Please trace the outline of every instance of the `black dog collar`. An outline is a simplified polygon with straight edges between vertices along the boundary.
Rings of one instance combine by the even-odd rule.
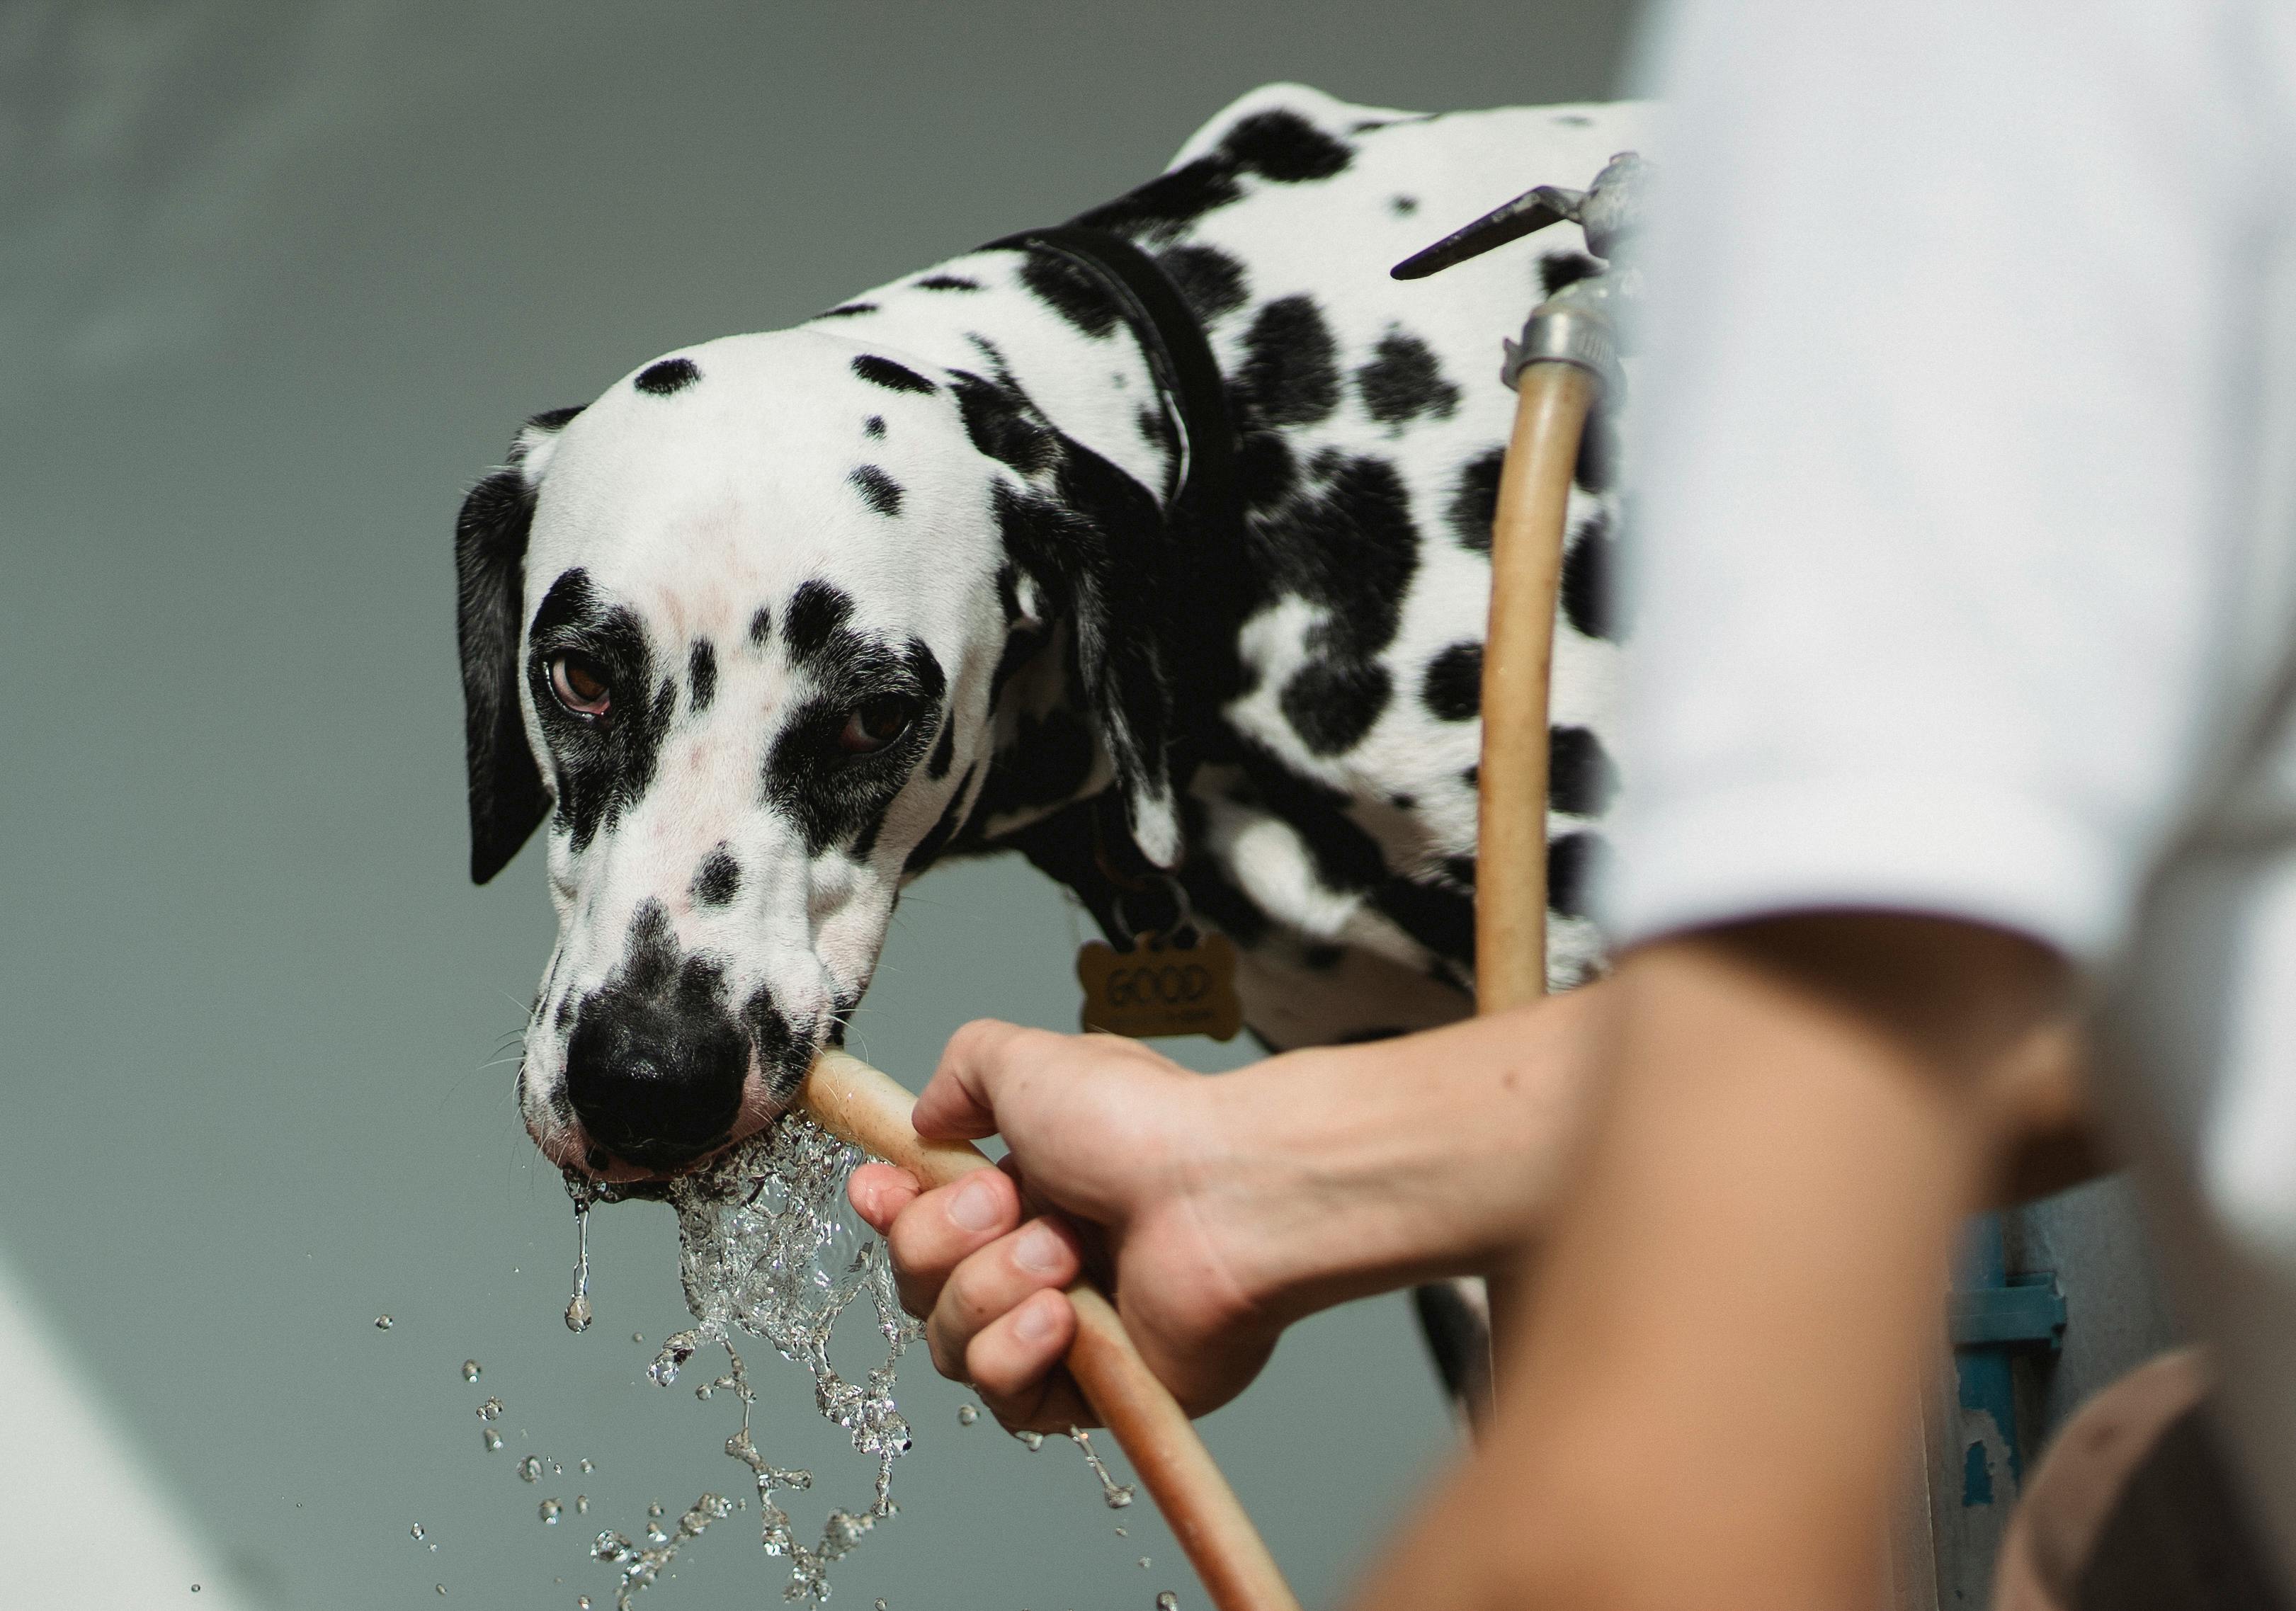
[[[982,249],[1035,249],[1056,254],[1084,269],[1109,289],[1139,339],[1160,383],[1180,413],[1186,459],[1172,503],[1187,504],[1203,532],[1233,532],[1241,522],[1236,434],[1228,413],[1222,376],[1202,327],[1169,277],[1149,255],[1122,235],[1076,225],[1020,232],[989,242]]]

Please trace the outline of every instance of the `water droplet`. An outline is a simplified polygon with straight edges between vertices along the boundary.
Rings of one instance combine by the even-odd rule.
[[[978,1421],[979,1412],[975,1406],[968,1403],[960,1406],[957,1411],[957,1419],[961,1426],[971,1427]]]
[[[448,1591],[443,1583],[434,1584],[435,1592],[441,1597],[445,1596]]]
[[[1115,1533],[1118,1537],[1128,1537],[1128,1529],[1120,1525],[1117,1525],[1114,1530]]]
[[[593,1462],[587,1457],[578,1460],[578,1470],[585,1475],[592,1473],[594,1469]]]
[[[482,1429],[483,1447],[489,1452],[499,1451],[503,1446],[503,1441],[498,1432],[489,1427]]]
[[[881,1597],[874,1600],[874,1611],[888,1611],[888,1602],[884,1598]]]
[[[1140,1569],[1148,1570],[1151,1566],[1151,1558],[1145,1555],[1138,1558],[1137,1565]]]
[[[1014,1433],[1014,1436],[1022,1443],[1033,1452],[1040,1450],[1045,1440],[1042,1433],[1031,1430],[1023,1429]]]
[[[633,1332],[630,1338],[634,1344],[642,1345],[646,1341],[644,1335],[638,1332]]]
[[[1155,1604],[1157,1611],[1177,1611],[1178,1602],[1177,1595],[1173,1591],[1167,1591],[1159,1592],[1156,1598]]]
[[[554,1526],[559,1524],[563,1509],[559,1500],[554,1497],[543,1501],[538,1509],[538,1516],[545,1525]]]
[[[543,1463],[539,1457],[529,1455],[521,1460],[517,1468],[521,1480],[529,1483],[537,1482],[542,1473]]]
[[[200,1583],[195,1582],[190,1585],[191,1592],[197,1593],[203,1591]]]
[[[497,1419],[504,1414],[504,1406],[498,1397],[489,1397],[478,1407],[476,1412],[480,1419],[490,1422]]]
[[[579,1595],[577,1601],[577,1611],[591,1611],[591,1600],[587,1595]]]
[[[426,1538],[426,1531],[423,1525],[418,1522],[410,1527],[410,1536],[414,1540],[419,1541]]]
[[[375,1328],[383,1330],[390,1329],[394,1323],[391,1316],[386,1313],[378,1316],[374,1322]]]
[[[564,1314],[565,1324],[570,1330],[578,1333],[587,1330],[593,1321],[593,1309],[589,1297],[578,1292],[570,1300]]]
[[[586,1515],[589,1509],[589,1502],[586,1495],[578,1494],[576,1501],[576,1508],[578,1515]]]
[[[464,1362],[462,1367],[463,1377],[466,1383],[476,1383],[480,1378],[481,1372],[480,1363],[474,1359],[469,1359]]]

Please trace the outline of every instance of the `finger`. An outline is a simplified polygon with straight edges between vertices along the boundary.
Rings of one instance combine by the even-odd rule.
[[[897,1216],[922,1193],[921,1184],[906,1171],[891,1165],[872,1162],[857,1168],[849,1179],[848,1198],[857,1214],[882,1236],[888,1231]]]
[[[1041,1289],[1064,1287],[1078,1277],[1082,1263],[1072,1231],[1051,1220],[1036,1219],[966,1258],[951,1272],[926,1322],[925,1335],[937,1364],[947,1372],[963,1370],[972,1341],[983,1329],[1013,1312]]]
[[[1064,1432],[1070,1425],[1094,1425],[1094,1419],[1061,1364],[1077,1333],[1074,1310],[1062,1292],[1043,1289],[982,1330],[972,1341],[965,1357],[966,1370],[987,1404],[1006,1427]]]
[[[903,1305],[914,1315],[930,1316],[952,1271],[965,1258],[1017,1228],[1022,1219],[1017,1189],[1006,1176],[995,1169],[980,1169],[950,1184],[920,1195],[895,1217],[885,1237]]]
[[[992,1019],[978,1019],[963,1026],[948,1041],[935,1072],[915,1105],[911,1120],[921,1134],[931,1139],[978,1139],[996,1133],[995,1093],[1019,1053],[1025,1051],[1034,1040],[1059,1040],[1048,1032]]]

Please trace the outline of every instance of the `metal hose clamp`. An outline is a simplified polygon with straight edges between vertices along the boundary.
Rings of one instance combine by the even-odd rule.
[[[1606,310],[1590,299],[1571,298],[1569,292],[1580,289],[1575,285],[1534,309],[1523,328],[1521,342],[1506,341],[1500,379],[1512,389],[1516,387],[1522,369],[1534,363],[1556,362],[1571,364],[1590,372],[1604,395],[1616,397],[1622,385],[1616,330]]]

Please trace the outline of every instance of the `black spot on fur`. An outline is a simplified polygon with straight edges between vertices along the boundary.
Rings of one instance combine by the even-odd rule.
[[[1241,168],[1280,184],[1330,178],[1347,168],[1353,152],[1345,143],[1319,129],[1299,113],[1280,110],[1257,113],[1238,122],[1221,141],[1220,149],[1230,155]]]
[[[1421,698],[1427,709],[1439,720],[1464,721],[1476,717],[1480,712],[1483,644],[1480,642],[1460,642],[1445,648],[1428,663],[1423,678]]]
[[[928,778],[938,781],[945,777],[953,765],[955,721],[952,713],[943,720],[939,739],[933,749],[926,769]]]
[[[848,478],[876,513],[889,517],[898,516],[902,506],[904,494],[901,487],[887,471],[873,464],[863,464],[851,471]]]
[[[1308,660],[1288,682],[1278,702],[1312,752],[1332,755],[1353,746],[1382,711],[1390,693],[1388,676],[1374,661],[1393,639],[1401,601],[1417,568],[1418,536],[1409,516],[1407,491],[1392,464],[1378,458],[1324,454],[1314,464],[1311,486],[1272,513],[1249,519],[1246,535],[1255,569],[1280,593],[1299,593],[1326,614],[1304,637]]]
[[[849,317],[865,315],[878,311],[878,305],[866,301],[854,301],[834,307],[815,316],[821,319]]]
[[[864,421],[864,435],[873,439],[881,439],[886,435],[886,424],[882,415],[872,414]]]
[[[1390,210],[1398,217],[1412,216],[1418,210],[1419,203],[1415,197],[1406,194],[1398,194],[1390,198],[1389,204]]]
[[[834,585],[820,580],[808,580],[796,588],[784,616],[783,633],[791,658],[800,665],[808,665],[823,657],[834,642],[853,637],[846,629],[855,608],[853,599]]]
[[[1538,261],[1538,274],[1545,295],[1551,296],[1568,286],[1603,273],[1603,264],[1583,252],[1563,250],[1546,253]]]
[[[637,390],[652,395],[664,397],[673,395],[696,383],[701,377],[699,368],[690,358],[676,357],[660,361],[641,371],[634,379],[633,384]]]
[[[1547,849],[1548,907],[1555,914],[1573,918],[1588,916],[1608,847],[1599,835],[1581,830],[1552,839]]]
[[[1505,449],[1494,446],[1463,464],[1446,515],[1460,544],[1472,552],[1487,553],[1490,551]]]
[[[933,826],[908,855],[904,864],[904,877],[914,876],[932,863],[961,828],[964,819],[966,800],[975,772],[969,767]]]
[[[1064,803],[1077,796],[1087,781],[1097,750],[1093,732],[1080,716],[1057,706],[1039,718],[1021,713],[1015,722],[1013,744],[993,756],[980,795],[979,812],[985,822],[1014,813]]]
[[[1398,792],[1389,796],[1389,803],[1391,807],[1400,812],[1409,812],[1415,809],[1418,803],[1415,796],[1407,792]]]
[[[999,565],[995,579],[1003,617],[1008,627],[1021,617],[1022,609],[1018,592],[1018,570],[1010,561]]]
[[[1304,294],[1283,298],[1261,308],[1244,337],[1244,352],[1232,387],[1245,408],[1259,420],[1273,425],[1305,425],[1321,421],[1336,406],[1339,392],[1336,344],[1314,299]]]
[[[982,289],[980,282],[963,276],[943,273],[930,275],[914,282],[919,289],[935,291],[977,291]]]
[[[1156,261],[1177,288],[1198,320],[1207,324],[1242,307],[1248,299],[1246,274],[1242,264],[1231,255],[1208,245],[1193,244],[1172,247],[1158,254]]]
[[[1168,241],[1203,215],[1238,200],[1242,193],[1233,157],[1221,153],[1200,158],[1150,181],[1121,197],[1079,215],[1075,223],[1153,241]]]
[[[692,894],[697,902],[704,905],[722,906],[731,902],[738,892],[741,882],[740,869],[727,845],[721,842],[705,858],[693,880]]]
[[[633,611],[603,598],[582,568],[562,573],[546,592],[529,627],[529,653],[526,672],[532,700],[556,762],[559,786],[555,821],[569,834],[571,848],[578,852],[646,792],[653,779],[661,740],[675,706],[676,684],[666,677],[651,702],[646,692],[654,681],[652,652],[643,627]],[[565,710],[550,689],[550,665],[560,653],[578,650],[602,667],[615,695],[605,718],[592,720]]]
[[[1064,254],[1040,249],[1027,249],[1020,274],[1023,284],[1070,323],[1091,338],[1105,338],[1116,329],[1122,316],[1119,303],[1103,278]]]
[[[691,694],[691,707],[696,714],[708,710],[714,699],[718,677],[718,666],[714,647],[705,640],[698,640],[690,646],[688,668]]]
[[[1179,434],[1168,411],[1161,407],[1142,407],[1136,415],[1136,424],[1144,440],[1168,462],[1176,460],[1179,451]]]
[[[1357,745],[1386,708],[1392,692],[1387,670],[1377,663],[1332,658],[1308,661],[1287,680],[1279,696],[1280,708],[1312,753],[1324,756],[1341,754]]]
[[[1242,435],[1239,446],[1237,471],[1240,495],[1247,511],[1262,511],[1275,507],[1294,493],[1299,477],[1290,445],[1279,432],[1270,429],[1253,429]]]
[[[762,606],[752,615],[748,630],[748,639],[754,647],[764,648],[770,635],[772,617],[769,608]]]
[[[1472,896],[1441,885],[1394,876],[1382,882],[1370,895],[1374,906],[1437,957],[1464,969],[1472,968],[1474,951],[1474,915]]]
[[[1460,775],[1462,783],[1470,790],[1479,790],[1479,779],[1480,770],[1478,763],[1464,769]]]
[[[1059,450],[1056,437],[1017,387],[1006,381],[986,380],[965,372],[957,372],[952,385],[969,438],[978,451],[1027,476],[1049,468]]]
[[[1464,888],[1472,892],[1476,884],[1477,863],[1473,856],[1451,856],[1444,859],[1441,864],[1443,873]]]
[[[874,355],[864,354],[854,357],[851,366],[855,373],[864,380],[891,390],[922,395],[932,395],[939,389],[936,382],[893,360]]]
[[[1588,817],[1601,814],[1609,806],[1618,789],[1618,773],[1595,732],[1582,727],[1561,724],[1550,730],[1549,797],[1554,810]]]
[[[1620,635],[1613,595],[1613,544],[1606,516],[1599,511],[1582,523],[1563,560],[1560,591],[1565,617],[1575,629],[1591,638],[1613,639]]]
[[[1435,354],[1423,340],[1400,331],[1391,331],[1381,339],[1374,350],[1374,356],[1357,370],[1354,379],[1367,412],[1381,423],[1393,427],[1423,414],[1446,419],[1454,413],[1461,397],[1458,388],[1443,378]]]
[[[775,1005],[769,987],[761,984],[743,1004],[737,1017],[750,1037],[769,1099],[780,1108],[792,1103],[815,1056],[809,1037],[801,1036]]]
[[[921,711],[938,711],[946,688],[946,675],[929,647],[912,637],[899,650],[843,626],[851,603],[840,593],[828,606],[808,603],[808,588],[835,593],[825,584],[808,583],[792,601],[786,634],[794,644],[800,634],[793,628],[802,616],[814,617],[820,647],[803,658],[819,690],[798,707],[771,746],[764,768],[763,790],[767,802],[798,824],[808,855],[817,855],[832,844],[852,844],[856,854],[865,856],[892,801],[915,769],[930,742],[931,722],[915,721],[893,742],[864,756],[849,756],[837,742],[851,709],[866,699],[889,695],[908,699]]]
[[[1335,970],[1347,958],[1346,948],[1338,945],[1311,945],[1303,949],[1300,959],[1303,966],[1311,971],[1328,972]]]

